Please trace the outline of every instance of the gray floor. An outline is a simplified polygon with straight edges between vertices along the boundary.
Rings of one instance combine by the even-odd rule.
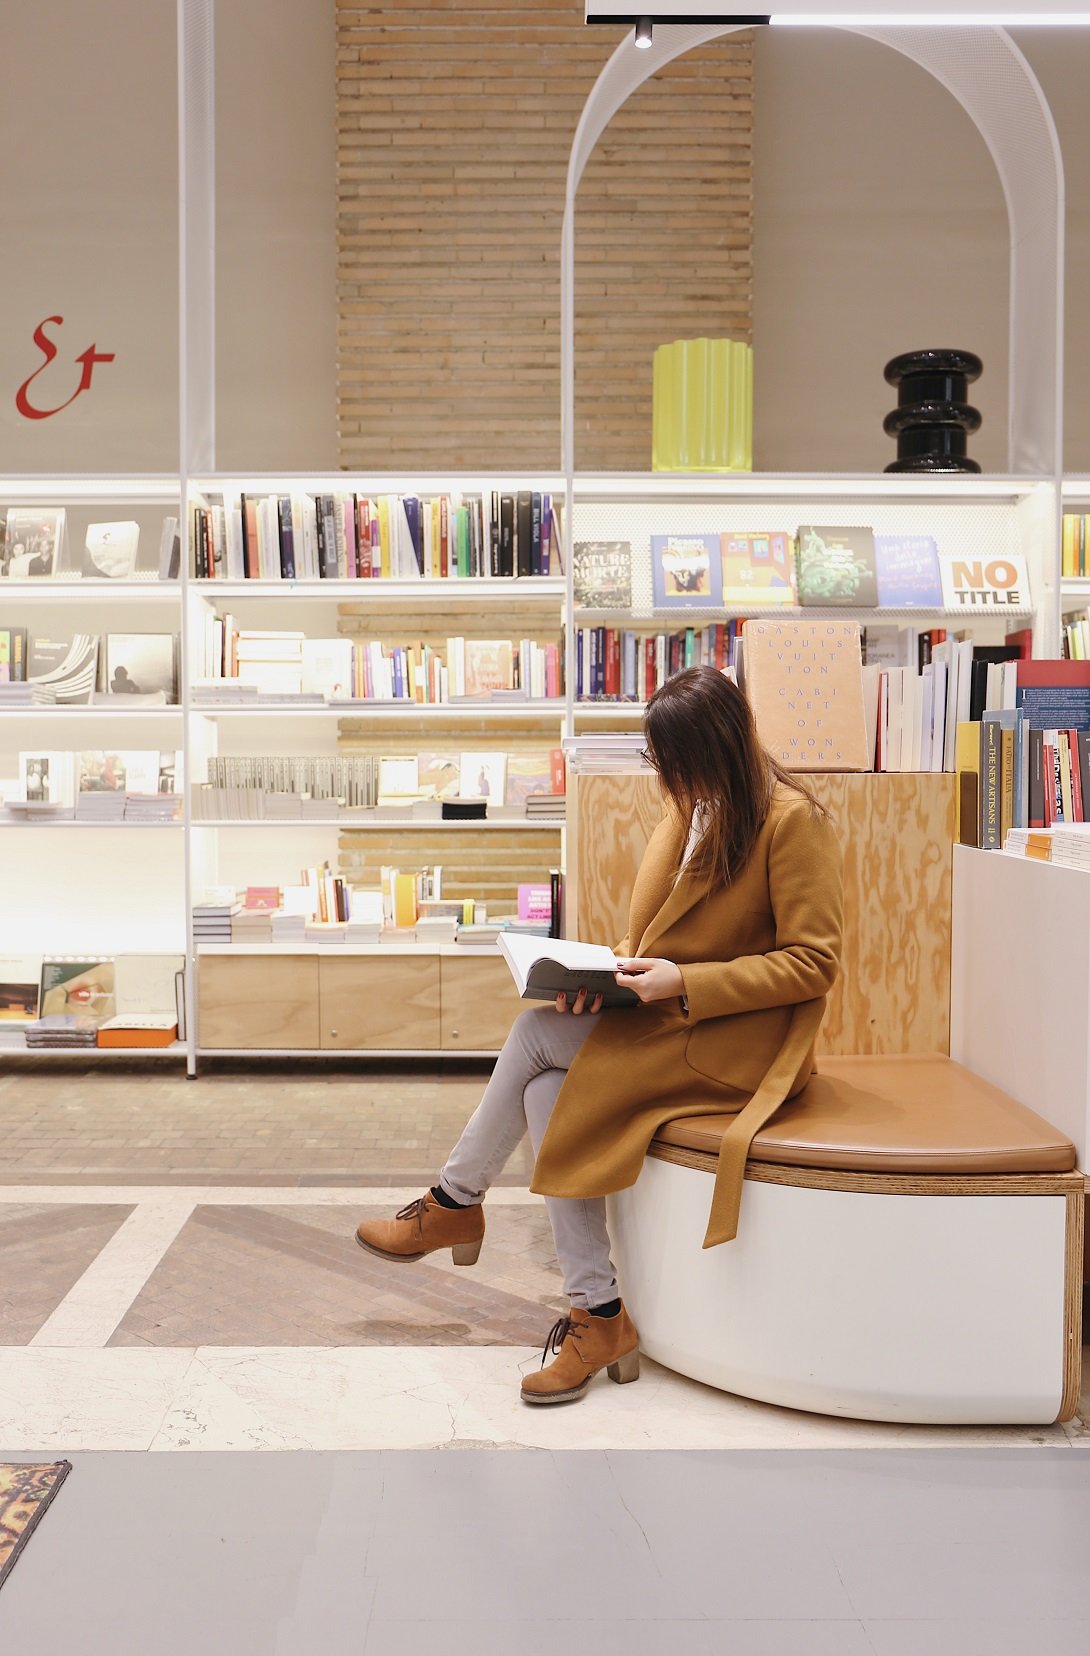
[[[396,1656],[586,1651],[598,1656],[658,1656],[684,1645],[685,1656],[1069,1656],[1090,1651],[1090,1456],[1067,1449],[1025,1451],[676,1454],[661,1452],[83,1455],[0,1593],[0,1650],[64,1656]]]

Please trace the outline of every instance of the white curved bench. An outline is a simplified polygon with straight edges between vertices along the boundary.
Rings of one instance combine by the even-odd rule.
[[[763,1130],[752,1146],[736,1241],[702,1250],[720,1139],[732,1116],[675,1120],[655,1139],[636,1187],[610,1198],[610,1221],[622,1290],[647,1356],[676,1371],[741,1396],[825,1414],[904,1423],[1041,1424],[1072,1417],[1079,1397],[1084,1181],[1075,1168],[1075,1146],[1040,1117],[943,1056],[822,1058],[820,1075]]]

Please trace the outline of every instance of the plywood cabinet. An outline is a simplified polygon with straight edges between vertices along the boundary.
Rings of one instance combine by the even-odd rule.
[[[440,962],[438,957],[394,955],[388,957],[350,956],[343,959],[323,957],[319,960],[320,1046],[330,1049],[375,1050],[436,1050],[440,1045]]]
[[[203,1049],[290,1050],[319,1048],[318,958],[306,955],[230,956],[205,955],[200,958],[198,977],[199,1044]]]
[[[402,954],[392,952],[369,955],[201,955],[198,978],[199,1046],[204,1050],[317,1050],[366,1052],[497,1052],[522,1006],[504,960],[493,956]]]
[[[504,959],[443,956],[441,963],[441,1045],[447,1051],[492,1051],[501,1047],[517,1014],[523,1007]]]

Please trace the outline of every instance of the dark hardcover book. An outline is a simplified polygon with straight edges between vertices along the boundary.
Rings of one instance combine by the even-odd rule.
[[[979,846],[979,825],[980,817],[978,775],[976,771],[964,770],[959,773],[959,804],[960,844],[975,847]]]
[[[336,579],[339,573],[335,519],[335,503],[332,495],[324,494],[316,496],[316,514],[319,569],[320,578]]]
[[[500,541],[499,548],[500,576],[513,576],[516,570],[515,559],[515,504],[514,497],[510,495],[502,495],[500,505]]]
[[[542,572],[542,498],[540,492],[533,492],[531,496],[531,519],[530,523],[531,543],[531,574],[538,577]]]
[[[1045,812],[1044,799],[1045,789],[1044,766],[1044,733],[1042,729],[1030,729],[1029,734],[1030,760],[1029,765],[1028,828],[1043,828],[1045,824]]]
[[[797,558],[798,598],[801,605],[836,607],[875,608],[879,606],[873,530],[866,528],[831,528],[804,526],[798,530]]]
[[[1012,646],[974,646],[970,678],[970,722],[978,722],[986,708],[987,700],[987,669],[990,664],[996,664],[1019,659],[1019,650]]]
[[[294,580],[296,575],[294,541],[291,501],[288,496],[280,496],[278,500],[278,520],[281,576],[285,579]]]
[[[441,820],[483,820],[487,818],[487,802],[482,800],[441,799]]]
[[[257,549],[255,545],[252,549],[250,539],[252,522],[248,508],[247,495],[243,492],[240,496],[240,509],[241,531],[243,554],[243,566],[245,578],[252,578],[255,573],[253,565],[257,557]]]
[[[549,937],[558,939],[561,935],[561,920],[562,886],[561,875],[559,869],[551,869],[550,874],[550,916]]]
[[[500,561],[500,500],[499,491],[491,491],[489,525],[489,572],[494,578],[502,573]]]
[[[404,496],[403,504],[411,542],[418,569],[422,576],[424,573],[424,564],[421,513],[421,503],[418,496]]]
[[[532,495],[530,491],[520,491],[517,496],[516,551],[515,569],[518,576],[530,576],[532,572]]]

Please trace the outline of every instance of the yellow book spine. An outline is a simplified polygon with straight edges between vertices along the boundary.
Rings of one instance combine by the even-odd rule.
[[[1072,515],[1065,515],[1063,519],[1062,534],[1062,576],[1066,578],[1077,576],[1077,536],[1080,525],[1078,518]]]
[[[382,578],[390,578],[392,566],[391,559],[391,530],[389,504],[388,497],[382,496],[378,500],[379,520],[380,552],[380,564]]]
[[[1059,730],[1057,738],[1058,753],[1060,766],[1061,797],[1064,823],[1074,822],[1073,799],[1071,777],[1071,757],[1068,734],[1066,730]]]
[[[1002,732],[1001,749],[1001,845],[1005,846],[1007,833],[1013,825],[1014,776],[1014,755],[1015,749],[1014,730],[1005,728]]]
[[[414,927],[417,917],[416,879],[413,875],[399,873],[395,876],[394,891],[394,906],[395,926],[400,927]]]

